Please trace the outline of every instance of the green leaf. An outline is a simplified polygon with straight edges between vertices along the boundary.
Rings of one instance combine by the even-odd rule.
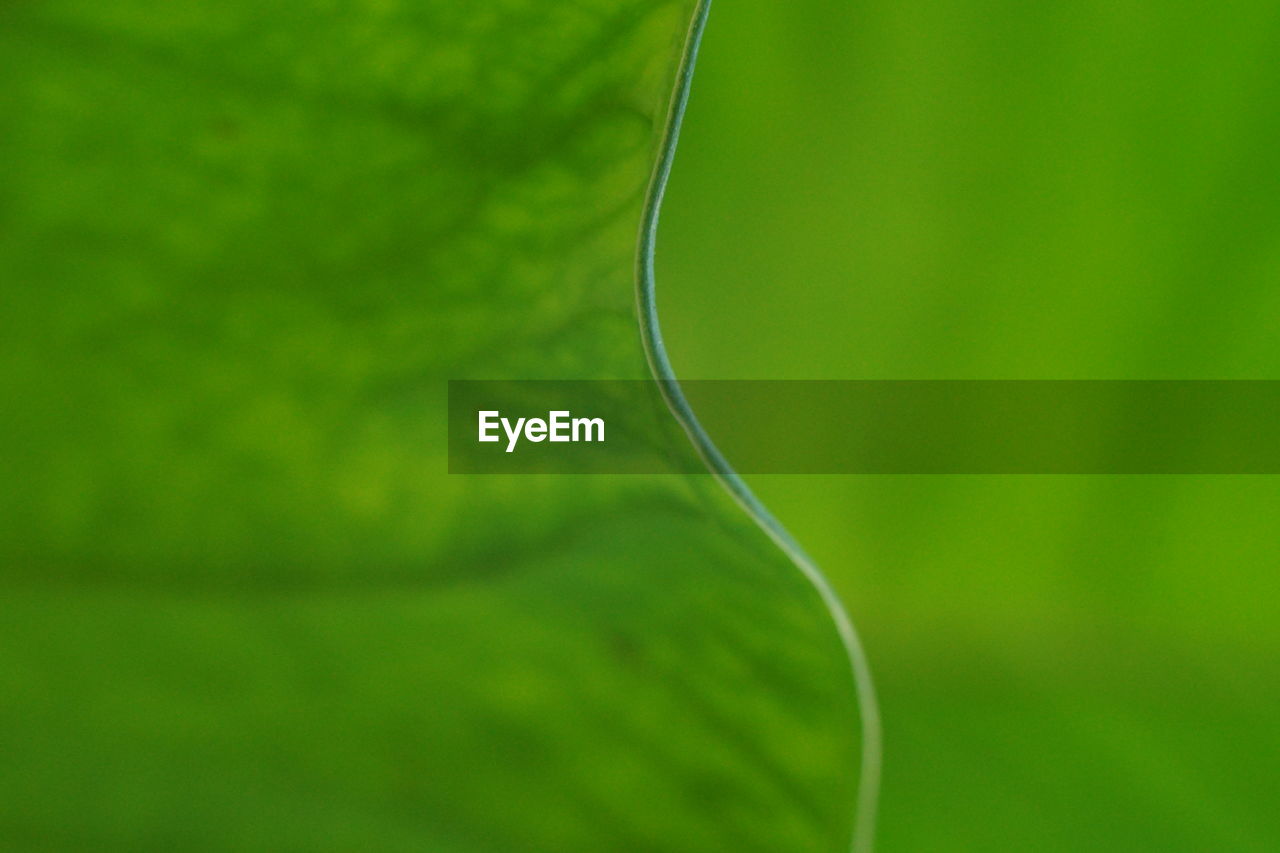
[[[445,381],[450,378],[634,378],[648,376],[635,309],[635,244],[695,3],[608,0],[474,4],[428,0],[284,0],[275,3],[50,0],[0,6],[0,477],[0,848],[48,850],[773,851],[846,849],[851,831],[858,714],[846,656],[819,591],[708,476],[462,478],[444,473]],[[682,453],[680,426],[655,398],[655,439]]]

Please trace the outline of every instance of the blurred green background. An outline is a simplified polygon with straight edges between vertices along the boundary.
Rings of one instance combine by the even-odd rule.
[[[445,379],[644,376],[634,299],[635,237],[691,0],[223,2],[49,0],[0,6],[0,278],[0,654],[0,849],[611,851],[844,849],[856,760],[853,695],[829,618],[793,566],[707,478],[453,478],[444,472]],[[1057,4],[719,0],[710,30],[660,236],[659,307],[676,371],[688,378],[1279,378],[1275,318],[1280,308],[1280,11],[1265,2]],[[861,626],[877,673],[887,734],[881,851],[1279,850],[1277,481],[1263,477],[769,477],[753,484],[834,579]],[[656,406],[655,442],[684,437]]]
[[[659,248],[659,307],[676,371],[686,378],[1276,379],[1280,374],[1280,50],[1280,7],[1268,2],[1102,2],[1031,4],[999,0],[905,4],[860,0],[720,0],[713,12],[663,222]],[[1280,483],[1269,477],[902,477],[756,477],[751,484],[838,584],[862,630],[879,682],[887,737],[880,847],[883,851],[1280,850],[1280,726],[1280,550],[1276,543]]]

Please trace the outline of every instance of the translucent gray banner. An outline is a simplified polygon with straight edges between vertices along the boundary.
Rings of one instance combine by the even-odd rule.
[[[687,381],[680,385],[704,429],[736,471],[754,474],[1280,474],[1280,381]],[[450,381],[449,463],[452,474],[534,473],[597,474],[696,472],[704,470],[687,436],[668,411],[657,383],[641,381]]]

